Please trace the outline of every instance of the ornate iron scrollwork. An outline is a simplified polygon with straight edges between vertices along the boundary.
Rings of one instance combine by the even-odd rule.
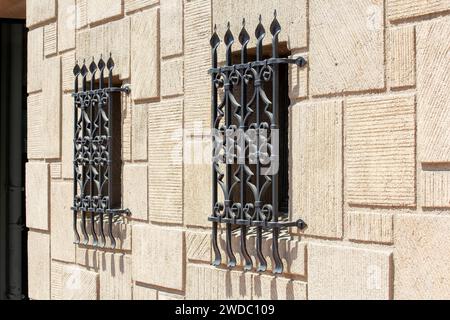
[[[301,220],[292,222],[280,220],[278,193],[278,170],[272,166],[279,161],[278,139],[279,117],[279,64],[295,64],[303,68],[306,63],[304,58],[291,59],[279,57],[279,36],[281,29],[275,10],[274,18],[270,26],[272,52],[270,58],[263,60],[263,43],[266,33],[260,17],[255,32],[256,40],[256,60],[249,63],[247,48],[250,38],[245,28],[245,19],[238,38],[241,45],[239,64],[233,64],[232,49],[234,38],[229,25],[224,38],[226,49],[225,66],[218,67],[217,53],[220,42],[215,26],[210,42],[212,50],[212,66],[210,70],[212,87],[212,107],[211,111],[213,154],[212,179],[212,213],[208,219],[212,224],[212,245],[215,257],[213,265],[218,266],[222,262],[218,242],[218,224],[226,224],[226,253],[228,260],[228,267],[236,267],[236,260],[231,243],[233,228],[240,228],[240,247],[245,270],[252,270],[253,263],[247,249],[246,237],[249,227],[256,227],[256,254],[258,262],[257,271],[262,272],[267,269],[267,263],[262,251],[263,228],[272,231],[272,255],[274,263],[273,273],[283,273],[283,264],[279,254],[278,243],[280,229],[293,226],[303,229],[307,225]],[[269,99],[264,86],[271,86],[273,100]],[[222,194],[223,201],[219,201],[219,188]],[[219,102],[219,89],[223,93]]]
[[[116,239],[113,233],[113,224],[119,216],[131,214],[128,209],[120,209],[120,188],[115,187],[120,180],[120,176],[112,168],[122,165],[118,161],[117,152],[114,148],[113,139],[120,139],[120,135],[116,137],[113,118],[120,114],[120,110],[114,110],[113,103],[114,93],[129,92],[129,88],[118,88],[113,86],[113,76],[114,62],[111,57],[105,62],[101,57],[97,64],[94,60],[87,66],[85,60],[81,66],[77,62],[73,70],[75,78],[74,83],[74,91],[72,95],[74,99],[74,126],[73,171],[74,179],[73,192],[74,196],[72,209],[73,213],[73,228],[75,236],[75,243],[89,244],[90,240],[87,228],[87,219],[90,219],[90,233],[92,237],[92,246],[106,247],[106,237],[108,237],[112,248],[116,247]],[[81,216],[81,232],[83,239],[81,241],[77,226],[79,216]],[[79,88],[79,80],[81,76],[81,88]],[[108,229],[105,232],[105,221]],[[94,230],[97,223],[98,231]],[[95,79],[98,72],[99,78]]]

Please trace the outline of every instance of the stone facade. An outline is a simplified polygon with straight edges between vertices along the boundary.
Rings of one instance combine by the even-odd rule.
[[[29,234],[29,294],[32,299],[371,299],[449,298],[450,166],[450,4],[444,0],[302,0],[298,1],[238,0],[27,0],[28,52],[28,163],[26,167],[26,199]],[[253,30],[261,13],[264,22],[268,22],[275,8],[283,29],[280,41],[286,44],[290,56],[304,56],[310,61],[305,69],[289,68],[289,185],[291,218],[303,218],[309,227],[303,232],[291,231],[291,239],[281,241],[280,253],[285,264],[285,274],[273,277],[270,258],[267,273],[244,272],[239,254],[237,270],[211,267],[210,224],[207,220],[211,205],[211,165],[191,163],[190,156],[201,156],[191,150],[196,143],[205,144],[201,129],[210,127],[210,80],[207,71],[211,63],[209,41],[214,23],[222,37],[228,20],[236,36],[243,16],[247,19],[247,30]],[[108,56],[110,52],[115,59],[117,83],[131,85],[131,95],[122,97],[122,202],[133,214],[114,229],[120,239],[115,250],[73,244],[71,211],[72,197],[72,69],[75,62]],[[263,241],[263,252],[269,257],[270,243]],[[239,239],[233,238],[233,245],[238,253]]]

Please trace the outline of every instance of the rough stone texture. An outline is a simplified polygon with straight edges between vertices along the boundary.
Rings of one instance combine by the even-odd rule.
[[[132,131],[131,133],[132,141],[131,139],[132,153],[132,160],[147,160],[148,147],[147,140],[148,133],[147,129],[148,125],[147,113],[148,105],[136,105],[131,108],[132,116],[132,121],[131,127]]]
[[[450,96],[448,93],[450,90],[450,43],[447,35],[450,34],[450,17],[444,19],[420,24],[417,28],[417,103],[418,143],[417,147],[420,161],[425,162],[450,162],[450,130],[448,130],[448,123],[450,123],[450,114],[447,109],[450,104]]]
[[[75,65],[76,60],[75,57],[75,51],[70,51],[60,56],[62,57],[61,58],[62,86],[63,91],[67,92],[68,91],[73,91],[74,87],[74,80],[73,69]]]
[[[88,0],[87,3],[87,12],[88,22],[91,24],[97,23],[102,21],[119,16],[123,14],[123,0],[94,0],[96,1]]]
[[[394,219],[394,242],[395,246],[394,253],[395,276],[394,299],[450,299],[450,257],[448,253],[450,242],[447,236],[450,231],[450,217],[431,214],[427,215],[397,215]]]
[[[76,19],[75,0],[58,0],[58,48],[59,52],[65,51],[71,49],[75,48],[75,37]]]
[[[447,0],[387,0],[387,15],[390,20],[396,20],[408,18],[421,16],[434,13],[438,13],[443,11],[450,10],[450,2]]]
[[[320,299],[390,299],[392,285],[391,281],[392,263],[392,253],[387,251],[357,248],[333,245],[314,243],[308,243],[308,298],[313,300]]]
[[[99,281],[99,277],[97,273],[90,271],[88,271],[78,266],[61,264],[62,263],[52,262],[51,271],[52,286],[51,289],[51,296],[52,300],[98,300]]]
[[[132,116],[131,103],[131,99],[130,95],[122,95],[121,103],[122,111],[122,147],[122,161],[126,162],[131,160],[131,148],[132,130],[131,126]]]
[[[307,223],[308,227],[305,232],[309,234],[331,237],[341,237],[342,233],[342,101],[330,101],[321,103],[297,104],[291,108],[292,122],[292,190],[292,205],[295,219],[301,218]]]
[[[44,26],[44,54],[45,56],[49,56],[57,53],[57,24],[55,23],[51,23],[49,24]]]
[[[127,13],[130,12],[145,8],[146,7],[159,3],[159,0],[126,0],[125,3],[125,9]]]
[[[158,300],[184,300],[184,296],[170,293],[166,292],[159,291],[158,294]]]
[[[158,21],[159,9],[152,9],[133,15],[131,19],[131,69],[132,79],[139,80],[133,82],[132,95],[134,100],[155,98],[159,96],[160,89],[159,80],[159,46],[158,37],[159,23]]]
[[[120,79],[128,79],[130,76],[130,32],[131,18],[125,18],[118,21],[110,22],[104,26],[105,35],[103,40],[104,54],[106,57],[111,53],[115,63],[114,74],[119,76]],[[92,54],[96,54],[95,50]]]
[[[74,135],[73,130],[73,116],[74,118],[73,110],[74,106],[73,97],[69,94],[63,95],[62,124],[62,141],[61,145],[62,151],[62,174],[63,178],[73,178],[73,159],[74,155],[73,148],[73,139]]]
[[[44,46],[43,42],[44,36],[44,29],[45,28],[41,27],[36,29],[28,31],[28,43],[27,66],[27,87],[28,93],[34,92],[38,91],[42,89],[42,81],[41,77],[42,73],[44,52]]]
[[[174,58],[176,59],[165,60],[162,62],[161,69],[161,74],[165,76],[161,80],[161,93],[163,97],[173,96],[183,94],[183,76],[184,66],[183,59],[179,58]]]
[[[40,24],[56,17],[56,0],[26,0],[26,24],[28,28],[37,24]]]
[[[133,287],[133,300],[157,300],[158,298],[158,291],[154,289],[135,283]]]
[[[148,169],[146,164],[141,165],[127,164],[123,166],[123,199],[124,207],[130,209],[132,219],[143,220],[148,220],[148,206],[147,171]]]
[[[50,235],[31,231],[28,234],[28,294],[31,299],[38,300],[50,300]]]
[[[86,27],[88,23],[87,10],[87,4],[88,0],[76,0],[76,16],[77,14],[76,22],[76,26],[77,30]]]
[[[249,273],[245,273],[238,271],[230,271],[209,266],[188,264],[187,268],[186,295],[186,299],[191,300],[230,300],[251,299],[252,293],[252,275]]]
[[[149,202],[151,205],[149,208],[149,214],[150,220],[166,223],[172,223],[183,224],[183,204],[182,181],[183,177],[182,158],[183,153],[182,149],[183,135],[182,129],[183,117],[183,105],[181,100],[169,100],[159,104],[153,105],[148,109],[149,133],[148,149],[149,169],[148,183],[149,189]]]
[[[207,70],[211,67],[210,56],[210,50],[205,49],[205,44],[208,44],[211,36],[211,1],[207,0],[194,0],[185,2],[184,16],[185,32],[185,51],[190,53],[185,58],[185,74],[189,75],[185,80],[185,98],[184,121],[184,128],[191,129],[196,125],[206,128],[210,128],[210,102],[211,96],[210,92],[211,82],[210,77],[205,76],[204,72],[199,72],[199,70]]]
[[[38,159],[43,157],[44,143],[43,139],[40,138],[44,129],[42,121],[41,111],[42,111],[42,93],[36,93],[28,95],[27,104],[27,153],[28,159]]]
[[[87,268],[87,270],[91,270],[96,272],[99,270],[100,266],[99,255],[99,251],[98,251],[94,249],[90,249],[84,246],[80,245],[79,244],[76,248],[76,263]]]
[[[62,170],[61,162],[52,162],[54,163],[50,163],[50,175],[51,179],[59,179],[61,178],[61,174]]]
[[[306,98],[308,95],[308,71],[309,67],[308,65],[303,68],[300,68],[296,65],[289,65],[289,96],[291,100]],[[290,57],[295,59],[299,57],[299,56],[303,57],[308,61],[308,54],[295,54]]]
[[[450,208],[450,172],[447,167],[446,170],[439,170],[439,167],[434,169],[429,168],[421,171],[420,176],[420,182],[421,190],[420,188],[421,203],[420,203],[422,207],[435,208]]]
[[[28,162],[26,165],[26,185],[25,189],[26,193],[26,199],[27,217],[26,221],[29,228],[45,230],[48,230],[49,226],[49,205],[48,207],[49,199],[49,166],[47,163],[39,162]]]
[[[348,239],[367,242],[388,243],[392,243],[393,239],[393,217],[392,213],[372,211],[369,209],[356,209],[347,213],[347,225],[346,229],[348,233]]]
[[[183,52],[183,0],[165,0],[160,2],[161,18],[161,43],[165,43],[161,48],[161,56],[163,57],[180,54]]]
[[[73,228],[73,215],[71,209],[73,194],[73,186],[72,182],[58,182],[54,181],[51,185],[51,223],[50,227],[52,232],[51,237],[51,253],[52,259],[54,259],[66,262],[75,262],[75,246],[73,243],[74,239]]]
[[[117,254],[111,253],[102,253],[99,258],[100,260],[99,276],[100,282],[99,286],[100,290],[100,300],[131,300],[132,296],[131,262],[130,256],[118,253]]]
[[[405,26],[407,27],[394,28],[389,30],[389,44],[390,52],[389,59],[390,67],[389,78],[390,86],[395,88],[415,85],[415,81],[416,77],[415,72],[415,31],[414,26]]]
[[[347,100],[344,122],[345,126],[345,201],[354,204],[365,204],[389,206],[411,206],[415,204],[415,101],[414,96],[386,96],[367,99],[356,98]]]
[[[188,231],[186,234],[186,244],[187,258],[190,260],[202,261],[207,262],[211,262],[211,232],[202,232]]]
[[[383,0],[363,0],[359,1],[345,0],[330,1],[326,0],[319,0],[309,3],[310,27],[310,52],[309,56],[311,93],[314,95],[384,88],[384,37]]]
[[[184,268],[183,264],[184,260],[183,252],[184,248],[184,232],[178,229],[140,224],[133,226],[133,241],[132,245],[133,249],[132,255],[133,273],[133,280],[172,289],[180,290],[184,290]]]
[[[258,300],[307,300],[307,284],[304,282],[287,279],[270,275],[253,275],[253,299]]]

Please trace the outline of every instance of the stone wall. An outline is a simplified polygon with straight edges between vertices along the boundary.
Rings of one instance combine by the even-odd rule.
[[[29,294],[32,299],[316,299],[339,298],[362,299],[450,298],[450,111],[450,2],[446,0],[279,0],[275,1],[261,0],[27,0],[28,50],[28,156],[26,186],[27,224],[29,228]],[[272,276],[270,264],[267,273],[244,272],[238,254],[238,268],[230,270],[210,266],[211,254],[208,217],[210,208],[210,166],[183,161],[189,153],[189,143],[202,140],[201,129],[210,127],[210,80],[206,72],[210,64],[209,38],[215,23],[222,37],[228,20],[236,34],[243,16],[248,20],[248,30],[253,30],[259,13],[267,23],[276,8],[284,32],[281,37],[293,56],[303,55],[310,61],[306,69],[291,68],[289,77],[290,105],[290,209],[292,218],[302,217],[310,227],[280,245],[287,271],[281,276]],[[76,60],[97,58],[113,54],[120,81],[131,85],[132,93],[122,99],[123,206],[132,210],[132,217],[114,229],[120,238],[116,251],[73,244],[70,207],[72,199],[72,120],[71,104],[72,68]],[[269,258],[269,244],[266,240],[263,248]],[[182,135],[181,127],[191,133]]]

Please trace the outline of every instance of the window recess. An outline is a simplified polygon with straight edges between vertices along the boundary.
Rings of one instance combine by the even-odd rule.
[[[282,30],[275,13],[273,20],[270,26],[271,41],[269,58],[263,55],[263,40],[267,34],[260,18],[255,31],[256,43],[255,60],[249,61],[250,52],[247,48],[250,38],[245,28],[245,19],[238,38],[240,45],[240,59],[234,59],[232,49],[235,40],[229,25],[224,37],[225,51],[225,64],[218,67],[218,51],[220,40],[215,27],[210,42],[212,50],[212,66],[210,70],[212,86],[212,105],[211,112],[213,155],[212,176],[212,212],[208,219],[212,224],[212,244],[215,257],[212,265],[219,266],[222,259],[218,243],[218,232],[219,224],[224,225],[226,232],[226,253],[229,267],[236,267],[236,260],[232,245],[232,235],[240,231],[240,248],[245,270],[252,270],[253,262],[248,252],[246,240],[249,231],[256,233],[257,272],[264,272],[267,268],[267,262],[262,252],[263,230],[272,234],[272,257],[274,262],[273,273],[283,273],[283,267],[278,245],[280,230],[292,227],[305,228],[306,224],[300,219],[296,221],[289,221],[286,206],[287,198],[280,194],[280,188],[286,196],[286,184],[280,182],[280,177],[287,180],[287,139],[283,136],[288,124],[279,121],[287,121],[287,108],[281,107],[289,101],[280,93],[280,88],[284,92],[288,84],[286,78],[280,79],[281,71],[287,70],[287,64],[294,64],[301,68],[307,64],[303,57],[292,59],[281,57],[278,37]]]
[[[85,60],[81,66],[77,62],[73,71],[75,77],[73,99],[74,97],[74,152],[73,171],[74,179],[73,192],[74,196],[72,209],[73,215],[73,227],[76,244],[81,243],[85,245],[90,243],[94,246],[105,247],[108,236],[111,248],[116,248],[116,239],[113,233],[113,224],[125,215],[130,215],[129,210],[121,208],[121,122],[120,93],[129,93],[129,87],[114,87],[113,78],[114,61],[110,56],[106,63],[101,57],[97,64],[94,60],[87,66]],[[81,220],[80,232],[77,227],[79,216]],[[88,235],[87,220],[90,220],[90,229]],[[98,225],[98,229],[94,226]]]

